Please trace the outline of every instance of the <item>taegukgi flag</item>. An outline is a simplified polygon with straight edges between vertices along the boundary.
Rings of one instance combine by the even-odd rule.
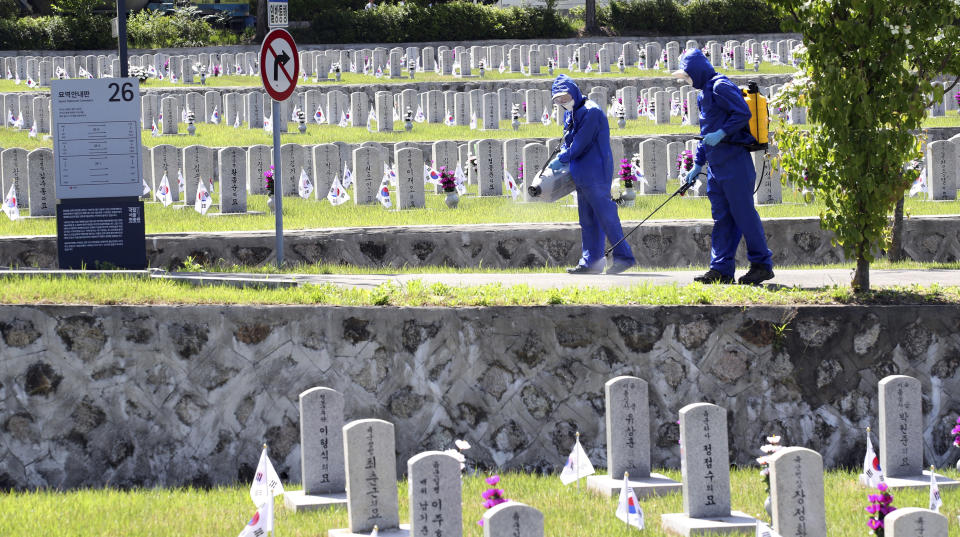
[[[197,212],[205,215],[212,204],[212,199],[201,177],[199,181],[195,203],[194,207]]]
[[[335,176],[327,195],[327,198],[333,206],[337,206],[349,200],[350,196],[347,194],[346,189],[341,182],[338,176]]]
[[[560,478],[564,485],[568,485],[584,477],[595,474],[595,470],[592,464],[584,450],[579,440],[579,433],[578,435],[575,444],[561,473]]]
[[[17,220],[19,217],[19,211],[17,203],[15,184],[12,184],[3,202],[3,211],[10,220]]]
[[[170,190],[170,183],[165,172],[155,192],[155,197],[165,206],[169,206],[173,201],[172,194]]]
[[[929,509],[938,513],[943,504],[942,499],[940,495],[939,486],[937,482],[936,475],[932,467],[930,471],[929,505]]]
[[[642,509],[633,490],[628,481],[628,474],[624,473],[624,482],[622,487],[616,512],[616,516],[628,524],[642,530],[644,527],[644,514]]]
[[[878,486],[883,480],[883,475],[877,455],[873,447],[869,432],[868,430],[867,434],[866,451],[863,464],[863,473],[867,482],[867,486],[874,488]]]
[[[260,510],[265,504],[268,508],[261,510],[261,516],[265,517],[264,526],[267,531],[273,531],[273,498],[284,493],[282,484],[268,456],[266,446],[264,446],[258,464],[250,490],[250,495],[254,505]]]
[[[301,172],[298,184],[298,193],[300,197],[304,199],[308,199],[314,188],[310,179],[305,169],[301,167]]]

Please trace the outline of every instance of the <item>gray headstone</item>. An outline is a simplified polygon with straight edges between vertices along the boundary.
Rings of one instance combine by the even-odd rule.
[[[423,48],[421,52],[422,69],[426,72],[433,72],[436,68],[436,63],[435,49],[429,46]]]
[[[950,141],[940,140],[928,143],[925,153],[926,176],[930,198],[934,200],[955,200],[957,193],[957,176],[958,172],[957,165],[958,159],[957,146]]]
[[[408,485],[411,527],[410,532],[411,537],[422,536],[462,537],[462,493],[460,463],[453,457],[445,453],[434,451],[429,451],[416,455],[408,460]]]
[[[682,487],[684,512],[691,518],[700,518],[729,517],[731,513],[730,502],[729,460],[726,411],[722,408],[708,403],[698,403],[685,406],[679,411],[680,425]]]
[[[655,114],[655,124],[670,124],[670,94],[665,91],[658,91],[653,96],[652,102],[653,102]]]
[[[498,95],[494,93],[484,93],[482,99],[482,118],[483,130],[499,130],[500,108]]]
[[[177,134],[179,121],[180,120],[177,99],[173,97],[166,97],[161,100],[162,125],[160,125],[162,134]]]
[[[170,187],[170,193],[171,197],[174,202],[180,201],[181,197],[180,190],[178,183],[178,172],[182,167],[182,154],[178,147],[167,144],[160,144],[150,149],[152,155],[153,167],[153,190],[156,191],[157,187],[166,173]]]
[[[751,153],[754,163],[757,181],[760,183],[754,195],[755,204],[777,204],[782,202],[782,187],[781,183],[782,169],[777,158],[779,153],[777,146],[771,144],[767,153],[755,152]]]
[[[497,90],[499,108],[500,110],[500,119],[511,119],[513,100],[513,91],[508,88],[502,87]]]
[[[27,156],[28,193],[19,191],[17,193],[18,198],[27,195],[31,216],[56,216],[55,172],[52,149],[40,148],[30,152]]]
[[[477,172],[478,190],[480,196],[499,196],[503,194],[504,167],[503,145],[497,140],[488,139],[476,141],[477,153]],[[512,170],[511,175],[516,178],[516,170]]]
[[[443,92],[436,90],[431,90],[426,93],[426,106],[424,110],[428,123],[444,123],[444,110],[445,102]]]
[[[431,147],[431,154],[434,167],[439,171],[442,167],[452,172],[456,168],[458,161],[458,149],[456,143],[451,141],[435,141]]]
[[[879,383],[879,446],[880,464],[886,477],[909,477],[922,475],[923,455],[923,421],[921,385],[919,380],[912,377],[901,375],[893,375],[884,378]],[[955,197],[956,191],[955,187],[953,191]]]
[[[375,95],[375,101],[377,128],[377,132],[392,132],[394,123],[393,116],[393,106],[391,93],[387,91],[378,91]]]
[[[454,120],[454,124],[457,126],[469,126],[470,118],[470,112],[468,104],[469,95],[462,92],[457,92],[454,96],[454,104],[452,112]]]
[[[816,452],[809,449],[798,447],[788,447],[780,450],[768,458],[770,473],[770,493],[771,497],[773,529],[783,537],[827,537],[826,524],[823,467],[822,457]]]
[[[355,533],[371,531],[376,524],[381,531],[399,527],[395,440],[393,424],[382,420],[367,419],[352,421],[343,427],[343,439],[346,487],[348,506],[349,530]],[[359,148],[354,154],[356,158],[364,150]]]
[[[157,94],[146,94],[141,97],[141,125],[144,130],[151,130],[153,122],[158,118],[159,110],[159,102]]]
[[[183,148],[181,161],[185,184],[184,201],[189,204],[193,203],[197,193],[199,182],[201,178],[210,193],[215,171],[215,151],[211,148],[197,145],[193,145]]]
[[[240,123],[242,124],[244,120],[244,115],[243,96],[240,94],[235,92],[225,93],[223,97],[224,107],[224,119],[227,126],[234,126],[239,116]]]
[[[239,147],[227,147],[219,150],[219,181],[218,190],[220,197],[220,205],[221,213],[245,213],[247,209],[247,188],[248,180],[246,160],[246,151]]]
[[[530,184],[533,177],[543,166],[547,161],[548,153],[545,145],[538,143],[527,143],[523,149],[523,159],[524,175],[522,183],[523,187],[522,189],[524,201],[533,201],[526,187]],[[519,185],[520,179],[514,176],[517,180]]]
[[[248,127],[252,129],[263,129],[264,120],[263,97],[259,92],[252,92],[245,95]]]
[[[301,170],[306,169],[305,154],[305,148],[301,145],[292,143],[288,143],[281,146],[282,183],[283,196],[298,196],[298,182],[301,175]]]
[[[398,181],[397,188],[397,209],[420,208],[425,207],[425,199],[423,173],[424,158],[421,150],[412,148],[405,148],[397,151],[395,157]]]
[[[624,108],[625,119],[630,120],[634,120],[638,118],[637,109],[637,86],[625,86],[618,92]]]
[[[28,178],[28,153],[25,149],[19,148],[10,148],[0,152],[0,172],[2,172],[3,194],[5,197],[11,185],[15,186],[17,201],[17,207],[21,209],[29,207]]]
[[[348,113],[349,111],[345,106],[347,99],[346,94],[338,90],[333,90],[327,93],[327,104],[326,115],[328,123],[332,125],[337,125],[340,121],[343,113]]]
[[[314,170],[313,174],[314,182],[316,187],[315,191],[317,199],[324,199],[328,193],[334,177],[339,175],[341,180],[343,169],[338,146],[332,144],[321,144],[313,147],[313,162]]]
[[[211,91],[213,90],[204,92],[205,108],[205,115],[201,120],[200,116],[197,116],[197,122],[210,122],[210,118],[215,109],[221,112],[224,110],[221,93],[218,91]]]
[[[518,502],[512,501],[500,504],[486,511],[482,517],[484,522],[483,529],[483,537],[544,537],[544,516],[539,510]]]
[[[264,174],[272,164],[272,151],[270,147],[266,145],[255,145],[247,148],[247,167],[248,193],[255,195],[266,195]]]
[[[522,161],[522,153],[524,145],[527,143],[525,139],[508,139],[503,142],[503,155],[504,169],[516,178]]]
[[[355,127],[366,127],[369,111],[369,100],[365,92],[352,92],[350,96],[350,117],[351,125]]]
[[[361,147],[354,150],[352,156],[352,167],[354,186],[354,203],[358,205],[370,205],[378,203],[376,197],[383,174],[383,154],[379,149],[372,147]]]
[[[927,509],[909,507],[897,509],[884,517],[884,537],[948,537],[948,519],[943,515]]]
[[[346,485],[344,466],[343,437],[344,405],[343,396],[335,390],[324,387],[316,387],[302,392],[299,397],[302,479],[306,495],[318,495],[345,491]]]
[[[190,92],[185,95],[185,105],[187,110],[193,112],[195,115],[195,123],[200,123],[204,122],[204,117],[206,114],[205,101],[202,94],[195,92]]]
[[[539,124],[544,108],[541,91],[536,89],[525,90],[526,114],[525,120],[528,124]]]
[[[50,98],[46,96],[34,98],[33,105],[33,116],[38,126],[39,133],[51,133]]]
[[[639,149],[641,169],[645,179],[640,184],[640,194],[658,194],[666,192],[666,183],[670,163],[666,162],[667,158],[666,143],[658,139],[647,139],[640,144]]]
[[[616,479],[622,479],[624,472],[629,472],[631,478],[640,478],[649,477],[651,468],[650,457],[650,426],[647,382],[640,378],[629,376],[620,376],[605,382],[605,413],[607,456],[607,464],[610,471],[610,476]]]

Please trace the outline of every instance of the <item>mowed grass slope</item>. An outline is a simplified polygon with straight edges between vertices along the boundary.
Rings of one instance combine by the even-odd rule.
[[[254,512],[247,483],[234,486],[205,489],[147,489],[126,491],[103,489],[56,492],[41,491],[0,494],[0,535],[60,537],[135,537],[232,536],[238,534]],[[579,494],[575,485],[564,487],[555,475],[541,476],[510,472],[502,475],[498,487],[504,489],[508,498],[535,507],[544,513],[545,537],[621,537],[625,535],[665,536],[660,519],[662,514],[682,512],[682,497],[679,493],[639,500],[646,518],[646,529],[639,534],[615,517],[617,499],[600,497],[587,492],[582,482]],[[858,486],[855,472],[829,471],[825,475],[825,504],[828,535],[841,537],[869,535],[864,509],[870,490]],[[290,512],[277,505],[276,534],[283,537],[324,537],[330,529],[348,527],[347,509],[302,513]],[[766,519],[763,507],[765,488],[756,468],[733,469],[731,477],[731,502],[733,509]],[[475,523],[483,516],[481,493],[487,488],[484,478],[487,474],[465,476],[463,483],[463,534],[467,537],[480,537],[483,529]],[[956,516],[960,507],[960,490],[944,490],[942,513],[948,517],[950,536],[960,531]],[[894,505],[898,507],[928,507],[928,490],[894,492]],[[401,481],[398,485],[400,522],[410,521],[407,484]],[[680,480],[679,471],[669,470],[663,472],[673,479]],[[957,479],[957,471],[943,472]],[[299,487],[287,485],[292,491]]]

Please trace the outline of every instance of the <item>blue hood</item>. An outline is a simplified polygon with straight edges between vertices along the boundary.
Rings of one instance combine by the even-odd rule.
[[[694,89],[702,90],[708,81],[717,75],[711,63],[704,55],[700,49],[690,49],[684,53],[680,59],[681,67],[692,79]],[[557,87],[555,82],[554,87]]]
[[[565,74],[560,74],[553,83],[552,88],[552,97],[562,93],[566,93],[570,94],[574,101],[574,107],[578,108],[584,104],[585,98],[571,77]]]

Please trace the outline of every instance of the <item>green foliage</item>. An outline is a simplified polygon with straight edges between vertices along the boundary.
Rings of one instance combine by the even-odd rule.
[[[606,28],[619,35],[650,35],[761,33],[780,31],[780,19],[764,0],[697,0],[688,2],[679,0],[614,0],[607,6],[598,6],[596,14],[598,25]],[[570,16],[579,21],[584,19],[584,7],[578,7],[570,10]]]
[[[0,0],[0,19],[8,20],[9,19],[13,19],[17,17],[19,13],[19,8],[17,0]]]
[[[960,73],[960,26],[960,5],[950,0],[784,0],[771,3],[784,18],[787,29],[802,33],[807,50],[798,49],[802,75],[784,88],[781,107],[807,106],[809,121],[814,124],[808,131],[786,125],[776,134],[787,179],[804,183],[825,205],[821,215],[821,226],[834,232],[847,257],[858,260],[858,272],[854,287],[869,288],[868,267],[879,247],[888,240],[888,215],[918,175],[915,169],[904,169],[906,163],[921,156],[920,147],[910,131],[919,129],[931,102],[943,98],[943,87],[935,88],[932,83],[941,73]]]
[[[569,21],[555,12],[541,8],[499,8],[459,1],[429,6],[410,3],[403,6],[383,5],[373,10],[349,10],[342,7],[311,9],[314,14],[309,28],[293,30],[299,40],[310,43],[387,42],[409,42],[428,41],[565,37],[573,35],[573,29]]]
[[[142,10],[131,15],[128,19],[127,29],[128,35],[128,42],[131,47],[138,48],[192,47],[208,45],[211,41],[214,32],[206,16],[201,15],[196,6],[184,6],[176,8],[170,15],[154,10]]]
[[[82,19],[87,19],[93,15],[94,10],[107,7],[105,0],[53,0],[51,7],[53,12],[58,15],[74,17]]]
[[[41,17],[25,17],[17,19],[0,18],[0,50],[88,50],[116,48],[116,41],[111,35],[109,18],[101,16],[91,16],[83,19],[59,16],[45,16]]]

